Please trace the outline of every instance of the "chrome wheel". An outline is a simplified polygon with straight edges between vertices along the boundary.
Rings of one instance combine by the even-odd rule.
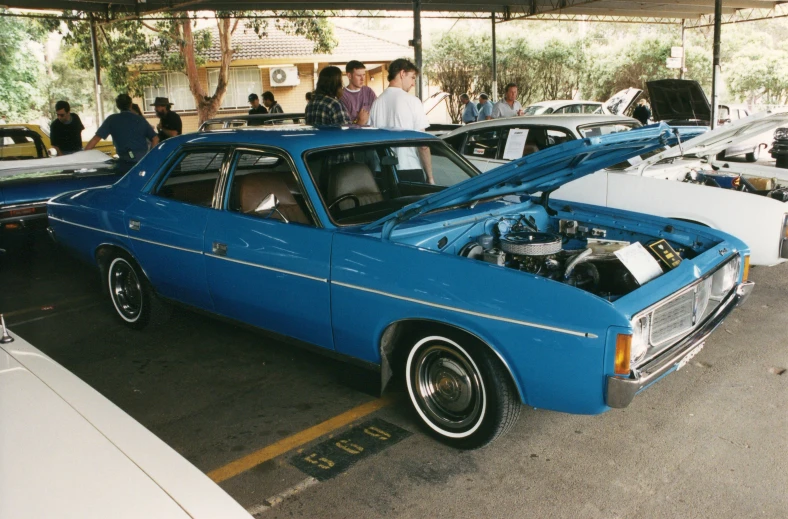
[[[457,343],[444,337],[432,336],[419,340],[411,350],[407,364],[408,390],[417,411],[428,425],[437,432],[451,438],[463,438],[473,434],[481,424],[486,410],[486,394],[482,378],[478,368],[469,354]]]
[[[110,294],[114,307],[121,318],[130,323],[136,322],[140,317],[142,313],[143,303],[143,295],[141,283],[132,265],[125,258],[118,257],[112,261],[108,270],[108,285]]]

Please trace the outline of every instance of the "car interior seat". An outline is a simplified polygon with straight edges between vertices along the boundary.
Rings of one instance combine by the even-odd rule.
[[[279,211],[290,221],[305,224],[311,224],[311,220],[297,202],[284,176],[291,175],[290,171],[286,173],[270,171],[269,172],[249,174],[237,177],[238,191],[241,213],[252,214],[265,197],[273,193],[279,201]],[[280,218],[274,210],[270,218]]]
[[[365,163],[355,162],[349,162],[334,166],[328,179],[326,197],[329,205],[341,197],[350,194],[358,198],[358,205],[361,206],[383,201],[383,196],[370,168]],[[349,199],[338,203],[339,210],[345,210],[355,208],[355,200]]]

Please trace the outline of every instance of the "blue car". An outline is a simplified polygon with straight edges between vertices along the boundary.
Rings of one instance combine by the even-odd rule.
[[[93,149],[59,157],[50,157],[43,155],[38,158],[29,157],[16,160],[0,160],[0,244],[19,236],[27,235],[31,231],[47,229],[47,219],[46,204],[48,199],[65,192],[83,188],[107,185],[115,183],[128,171],[129,167],[112,160],[105,153]],[[40,149],[45,155],[46,151],[38,134],[24,128],[18,129],[0,131],[0,136],[13,132],[22,136],[24,142],[15,146],[27,146],[29,150]]]
[[[412,405],[429,432],[460,448],[475,448],[493,441],[513,425],[523,404],[562,412],[592,414],[627,406],[640,391],[686,363],[731,310],[745,299],[753,285],[746,281],[749,255],[746,245],[729,235],[691,224],[600,207],[551,201],[550,194],[571,180],[670,143],[669,131],[660,127],[572,141],[519,159],[482,175],[442,141],[424,133],[363,128],[260,128],[200,133],[165,140],[115,185],[62,194],[48,202],[50,230],[55,239],[98,268],[118,320],[137,329],[166,320],[168,300],[261,328],[289,342],[313,348],[380,372],[382,392],[393,377],[404,379]]]

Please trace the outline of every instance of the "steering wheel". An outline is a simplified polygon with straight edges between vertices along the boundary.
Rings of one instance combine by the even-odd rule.
[[[355,205],[354,205],[353,209],[360,207],[360,202],[357,196],[353,194],[348,193],[340,196],[330,203],[328,207],[329,211],[331,211],[340,203],[344,201],[349,199],[353,201]]]

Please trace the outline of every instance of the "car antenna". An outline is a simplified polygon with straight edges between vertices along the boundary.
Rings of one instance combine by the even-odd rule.
[[[0,325],[2,328],[2,337],[0,337],[0,344],[6,344],[14,341],[14,338],[9,335],[6,327],[3,314],[0,314]]]

